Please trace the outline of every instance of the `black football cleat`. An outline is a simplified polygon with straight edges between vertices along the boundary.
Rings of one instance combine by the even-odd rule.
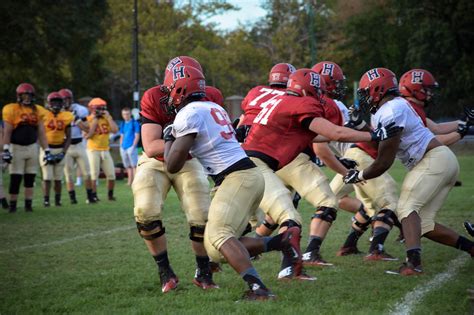
[[[163,293],[166,293],[177,288],[177,285],[179,281],[177,277],[171,268],[167,268],[169,269],[160,270],[159,275]]]
[[[277,296],[273,294],[269,289],[265,288],[262,288],[258,287],[260,288],[250,289],[246,291],[245,291],[243,297],[242,295],[242,300],[249,301],[268,301],[275,300]]]
[[[214,282],[212,278],[212,273],[210,269],[206,271],[207,270],[202,270],[198,268],[196,271],[195,276],[193,280],[193,283],[204,290],[211,289],[215,289],[220,287],[215,283]]]

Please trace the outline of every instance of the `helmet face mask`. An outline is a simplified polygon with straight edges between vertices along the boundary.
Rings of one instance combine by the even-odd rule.
[[[165,78],[165,86],[169,92],[168,102],[165,105],[166,112],[170,115],[174,114],[182,108],[185,104],[182,103],[191,98],[199,99],[205,97],[205,89],[206,85],[204,76],[197,68],[182,66],[176,66]]]
[[[34,101],[34,97],[35,95],[31,93],[22,93],[18,95],[18,101],[21,105],[25,105],[27,106],[32,105],[32,104]]]
[[[21,105],[30,106],[35,102],[35,90],[34,86],[28,83],[20,83],[16,89],[17,102],[21,104]]]
[[[63,108],[63,103],[64,105],[63,99],[58,99],[54,98],[56,99],[51,99],[49,102],[49,106],[51,110],[54,114],[58,114]]]

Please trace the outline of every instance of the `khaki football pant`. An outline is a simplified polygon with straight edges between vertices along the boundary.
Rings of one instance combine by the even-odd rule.
[[[224,261],[224,257],[219,252],[220,247],[231,237],[239,238],[245,230],[248,224],[250,217],[256,213],[264,193],[265,180],[258,168],[253,168],[245,170],[236,171],[226,176],[224,180],[218,188],[211,202],[208,221],[206,226],[204,238],[204,245],[210,259],[215,262],[219,262]]]
[[[402,185],[398,207],[396,213],[400,221],[405,218],[414,211],[418,213],[421,219],[422,235],[434,229],[436,212],[439,210],[457,179],[459,172],[459,165],[456,157],[452,151],[446,146],[440,146],[428,151],[420,162],[410,171],[406,175]]]
[[[294,207],[292,200],[291,192],[287,189],[282,181],[266,163],[255,157],[251,157],[251,159],[257,166],[263,175],[265,183],[264,195],[259,207],[278,224],[280,224],[288,220],[292,220],[301,225],[301,217]]]
[[[186,161],[183,167],[178,173],[172,174],[168,173],[163,162],[147,156],[143,153],[138,162],[137,172],[132,185],[132,189],[134,197],[134,214],[136,222],[145,224],[158,220],[162,220],[162,213],[166,197],[171,187],[173,187],[177,194],[189,225],[196,226],[204,226],[207,220],[210,202],[210,194],[209,183],[205,174],[203,168],[197,159],[191,159]]]
[[[99,177],[101,167],[106,176],[107,180],[115,180],[115,168],[113,160],[111,156],[110,151],[106,150],[91,150],[87,149],[87,156],[90,164],[91,176],[91,180],[96,181]]]
[[[47,165],[44,160],[45,155],[44,151],[41,147],[40,149],[39,162],[41,167],[42,175],[42,179],[44,180],[53,181],[51,180],[57,181],[61,181],[63,176],[63,171],[65,163],[64,157],[60,162],[61,163],[53,164],[49,164]],[[63,150],[62,148],[50,148],[51,155],[52,154],[58,154],[64,151]]]
[[[309,156],[304,153],[300,153],[295,159],[278,171],[276,173],[286,186],[289,186],[296,190],[301,196],[315,207],[326,207],[337,208],[337,199],[330,187],[328,179],[316,164],[311,161]]]
[[[38,158],[38,145],[39,144],[35,143],[30,145],[24,146],[15,144],[11,144],[12,162],[9,166],[9,173],[12,174],[21,174],[19,175],[28,174],[36,174],[38,167],[39,163]]]
[[[84,143],[81,142],[73,145],[70,145],[67,151],[65,158],[65,165],[64,170],[65,178],[67,183],[73,182],[76,172],[75,166],[80,168],[81,173],[84,180],[90,180],[90,174],[89,161],[87,156],[86,149]]]
[[[388,172],[385,173],[376,178],[371,179],[365,182],[365,184],[348,185],[344,184],[342,175],[338,174],[334,177],[330,184],[331,188],[339,199],[348,194],[355,188],[356,198],[360,200],[364,205],[366,211],[369,216],[374,216],[380,209],[389,209],[393,211],[397,208],[397,199],[398,193],[397,184]],[[364,169],[370,166],[375,161],[372,157],[364,151],[357,147],[348,149],[345,154],[344,157],[355,160],[359,164],[358,169]]]

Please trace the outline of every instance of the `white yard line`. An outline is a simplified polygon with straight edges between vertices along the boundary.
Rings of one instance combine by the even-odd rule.
[[[468,255],[463,254],[458,257],[450,262],[447,268],[444,272],[438,274],[431,280],[428,283],[419,285],[405,295],[405,296],[401,301],[397,303],[391,308],[390,315],[404,315],[411,314],[414,309],[428,293],[438,288],[446,282],[454,277],[458,272],[461,267],[470,259]]]

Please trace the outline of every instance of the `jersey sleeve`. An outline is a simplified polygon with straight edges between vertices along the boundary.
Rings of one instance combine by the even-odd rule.
[[[178,114],[173,124],[173,128],[175,137],[181,137],[190,134],[195,133],[199,133],[202,122],[199,116],[194,112],[187,112],[182,115]]]
[[[296,117],[297,122],[301,124],[305,120],[314,118],[319,117],[323,117],[324,119],[324,111],[320,103],[319,105],[316,100],[302,99],[302,102],[296,106],[295,105],[295,110],[294,114]]]
[[[38,116],[41,121],[44,121],[46,119],[47,115],[50,112],[42,106],[38,105],[36,105],[36,108],[38,112]]]
[[[397,106],[392,108],[388,111],[383,111],[376,121],[374,122],[377,124],[372,127],[377,128],[379,123],[383,124],[382,125],[382,126],[386,126],[391,123],[394,122],[396,126],[402,127],[403,128],[406,126],[408,117],[409,115],[408,111],[411,110],[408,106],[404,106],[404,104],[401,106]]]
[[[145,118],[149,121],[159,124],[163,126],[167,124],[165,123],[161,117],[157,112],[156,108],[162,105],[160,103],[160,98],[163,96],[158,87],[154,87],[146,91],[145,92],[141,100],[140,106],[141,108],[140,115]]]
[[[14,111],[12,110],[12,106],[6,105],[5,107],[4,105],[2,112],[3,119],[6,123],[7,122],[12,125],[14,124]]]

